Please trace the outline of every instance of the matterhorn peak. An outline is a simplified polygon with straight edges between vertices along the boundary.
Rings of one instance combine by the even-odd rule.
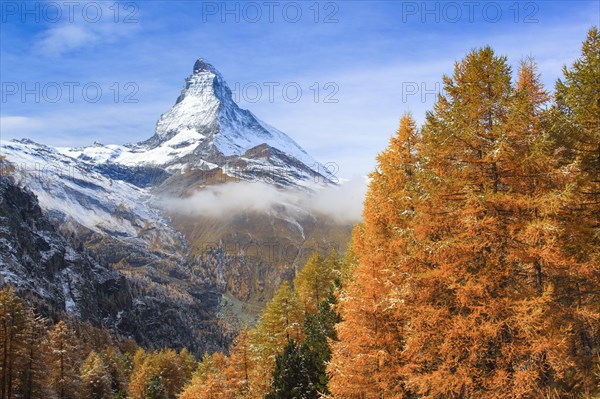
[[[202,58],[195,60],[192,74],[185,79],[184,87],[174,106],[162,115],[157,123],[155,134],[151,139],[144,143],[154,148],[167,145],[175,150],[168,153],[193,153],[204,159],[211,159],[214,154],[222,156],[241,156],[250,149],[263,144],[277,149],[310,167],[316,163],[298,144],[282,132],[264,123],[248,110],[241,109],[233,99],[232,93],[220,72]]]
[[[200,58],[195,62],[193,69],[193,74],[201,73],[203,72],[207,72],[218,73],[214,67],[214,66],[208,63],[207,63],[204,59]]]
[[[184,87],[176,102],[176,105],[187,99],[196,103],[193,107],[198,108],[198,101],[208,103],[215,102],[229,102],[233,101],[231,91],[227,85],[219,71],[212,65],[204,61],[201,57],[194,64],[192,75],[186,78]]]
[[[78,158],[89,161],[121,164],[127,166],[146,166],[161,167],[171,171],[224,167],[238,159],[264,171],[273,166],[296,171],[291,174],[299,181],[310,179],[313,175],[323,173],[324,167],[320,165],[292,139],[284,133],[258,119],[253,113],[238,106],[233,99],[232,93],[224,79],[217,69],[200,57],[194,62],[192,74],[187,77],[181,93],[173,107],[162,115],[158,121],[154,135],[146,141],[129,145],[103,145],[99,143],[81,149],[63,149],[62,153],[74,158]],[[265,148],[274,150],[264,151]]]

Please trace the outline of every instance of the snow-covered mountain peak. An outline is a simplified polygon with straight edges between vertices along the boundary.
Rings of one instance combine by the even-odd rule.
[[[326,168],[319,164],[290,137],[259,119],[250,111],[240,108],[233,99],[232,93],[223,77],[216,68],[202,59],[198,59],[194,64],[192,72],[185,80],[184,86],[173,107],[161,115],[157,123],[154,135],[147,140],[136,144],[116,145],[106,145],[96,142],[91,146],[80,148],[62,148],[58,150],[63,154],[94,165],[113,165],[130,168],[160,168],[171,174],[196,170],[231,169],[233,164],[237,170],[243,164],[242,176],[269,173],[274,181],[284,181],[292,185],[301,185],[317,176],[324,177],[323,181],[332,182]],[[268,147],[277,150],[268,152]],[[267,151],[258,150],[266,146]]]
[[[315,167],[316,163],[300,146],[284,133],[261,121],[249,111],[240,108],[233,99],[232,93],[223,77],[216,68],[202,59],[198,59],[194,65],[192,74],[186,78],[184,87],[174,106],[159,118],[154,137],[141,144],[153,148],[161,147],[166,145],[172,148],[191,148],[195,146],[193,153],[208,160],[216,153],[226,157],[235,156],[243,156],[248,150],[263,144],[273,147],[294,158],[310,168]]]
[[[205,130],[213,130],[217,128],[219,108],[222,102],[229,103],[231,99],[231,92],[221,76],[216,69],[203,61],[199,60],[195,62],[193,74],[186,79],[184,87],[174,106],[161,116],[156,126],[155,136],[149,140],[152,146],[157,146],[171,139],[176,135],[184,131],[194,130],[198,131]]]
[[[231,107],[234,103],[232,93],[220,72],[213,66],[207,63],[203,59],[199,59],[195,62],[192,75],[186,78],[185,83],[180,95],[177,99],[175,106],[183,102],[189,102],[188,107],[192,107],[202,109],[202,103],[206,103],[206,105],[211,105],[215,103],[224,104]]]
[[[194,66],[193,71],[194,74],[198,73],[207,72],[207,71],[216,74],[218,73],[215,67],[212,65],[208,63],[204,60],[204,59],[200,58],[195,62]]]

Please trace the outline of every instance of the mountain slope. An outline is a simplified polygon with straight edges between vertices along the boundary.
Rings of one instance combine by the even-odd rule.
[[[222,316],[235,325],[240,318],[251,322],[282,281],[292,279],[312,250],[342,249],[350,234],[350,224],[341,224],[324,215],[316,215],[289,199],[300,193],[309,194],[336,185],[335,178],[290,138],[236,105],[223,78],[216,69],[199,59],[173,108],[160,117],[153,136],[142,143],[123,145],[105,145],[98,143],[83,148],[54,148],[26,140],[0,143],[0,151],[14,166],[13,174],[19,185],[28,188],[38,197],[40,206],[59,232],[80,242],[93,258],[125,277],[141,300],[133,300],[128,310],[138,315],[124,330],[132,332],[139,327],[142,320],[153,320],[153,312],[169,312],[170,326],[178,326],[177,334],[152,322],[149,333],[136,331],[141,344],[185,345],[194,350],[219,347],[227,341],[228,331],[217,318]],[[242,193],[227,199],[235,205],[225,216],[211,213],[186,212],[197,205],[197,192],[211,193],[214,187],[227,187],[238,182],[249,196]],[[257,211],[248,211],[245,207],[250,201],[262,201],[264,186],[268,186],[273,202]],[[224,317],[232,300],[242,312]],[[286,251],[285,256],[271,256],[267,250],[273,246]],[[261,248],[254,256],[247,248]],[[221,202],[217,195],[214,204]]]
[[[61,311],[92,320],[98,323],[114,321],[116,313],[109,310],[102,300],[106,298],[116,306],[120,303],[125,304],[130,301],[128,285],[122,276],[97,262],[74,240],[68,240],[59,234],[43,213],[34,195],[16,185],[13,179],[2,175],[0,179],[0,264],[0,283],[11,284],[19,291],[28,293],[32,298],[46,313],[57,317]],[[97,294],[103,292],[103,297]]]
[[[43,314],[57,320],[65,314],[109,328],[113,332],[132,338],[146,347],[187,347],[199,356],[205,351],[221,350],[227,345],[228,335],[217,320],[215,312],[219,299],[216,293],[198,288],[189,289],[187,297],[173,287],[162,285],[138,276],[119,273],[97,258],[73,234],[66,237],[57,230],[32,193],[19,187],[12,178],[3,174],[0,178],[0,259],[0,286],[10,284]],[[3,171],[12,170],[10,165],[0,163]]]

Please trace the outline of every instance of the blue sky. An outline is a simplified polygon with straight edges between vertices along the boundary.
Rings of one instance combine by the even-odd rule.
[[[443,74],[452,72],[453,63],[474,47],[490,45],[516,66],[521,58],[532,55],[537,59],[544,83],[551,89],[564,64],[570,64],[578,55],[587,30],[600,21],[600,1],[459,1],[455,2],[367,1],[252,1],[248,2],[196,1],[72,1],[0,1],[0,108],[0,140],[27,137],[48,145],[65,146],[135,142],[152,136],[157,118],[173,104],[196,59],[203,58],[220,70],[236,95],[240,105],[253,111],[258,117],[290,135],[320,162],[337,162],[341,177],[364,175],[374,168],[376,154],[386,146],[403,113],[410,110],[420,122],[432,105]]]

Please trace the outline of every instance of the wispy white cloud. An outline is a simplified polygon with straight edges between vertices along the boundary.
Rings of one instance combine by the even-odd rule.
[[[139,31],[139,25],[135,23],[125,23],[117,11],[121,6],[117,3],[86,0],[79,2],[51,2],[54,7],[60,6],[60,17],[56,22],[46,23],[46,29],[37,36],[37,41],[34,46],[34,50],[40,54],[53,57],[61,56],[67,53],[81,49],[89,49],[97,45],[113,44]]]
[[[59,26],[53,26],[44,32],[41,36],[37,47],[41,53],[48,55],[58,56],[66,52],[91,44],[99,39],[98,35],[84,25],[61,25]]]
[[[221,218],[230,218],[245,213],[281,213],[283,208],[288,208],[288,213],[293,214],[298,208],[310,214],[324,215],[340,223],[353,223],[361,220],[363,200],[367,190],[367,179],[357,177],[338,186],[325,187],[319,187],[312,193],[290,189],[278,189],[265,183],[257,182],[238,182],[212,186],[200,190],[186,198],[163,198],[158,204],[170,212],[188,215],[198,215]]]
[[[9,115],[4,116],[0,116],[0,131],[4,133],[8,133],[10,135],[11,132],[22,131],[29,131],[43,128],[44,124],[43,121],[38,118],[34,117],[17,116]]]

